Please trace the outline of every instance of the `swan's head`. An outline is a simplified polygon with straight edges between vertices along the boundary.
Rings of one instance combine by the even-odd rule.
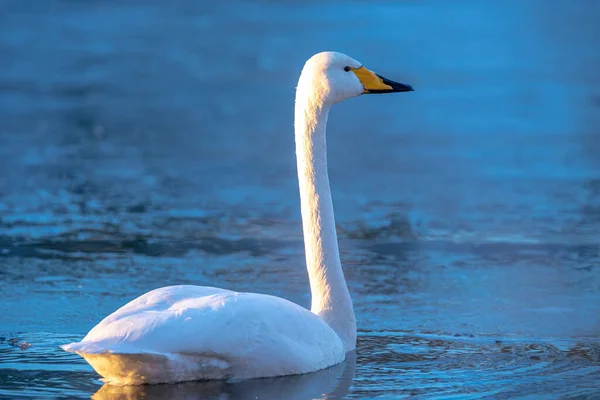
[[[321,52],[311,57],[306,63],[302,71],[297,90],[308,95],[316,96],[325,103],[335,103],[364,94],[386,93],[414,91],[410,85],[395,82],[376,74],[365,67],[359,62],[344,54],[335,52]]]

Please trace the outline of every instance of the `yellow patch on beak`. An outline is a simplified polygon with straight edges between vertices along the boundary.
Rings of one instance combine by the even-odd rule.
[[[364,89],[363,94],[374,93],[383,93],[398,92],[413,91],[413,88],[409,85],[403,84],[389,80],[374,73],[363,66],[356,68],[351,68],[352,72],[356,75],[362,84]]]

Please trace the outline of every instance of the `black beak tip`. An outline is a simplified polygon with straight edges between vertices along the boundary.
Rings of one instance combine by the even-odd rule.
[[[397,92],[409,92],[414,91],[413,87],[411,85],[399,83],[394,82],[394,85],[392,85],[392,89]]]
[[[377,75],[382,81],[383,83],[388,85],[392,88],[390,92],[407,92],[414,91],[413,87],[410,85],[392,81],[379,75]]]

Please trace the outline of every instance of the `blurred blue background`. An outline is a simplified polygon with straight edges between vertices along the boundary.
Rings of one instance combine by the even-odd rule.
[[[102,384],[83,360],[61,351],[57,345],[81,338],[101,318],[143,292],[163,285],[188,283],[270,293],[308,306],[310,298],[304,266],[293,135],[294,88],[305,59],[324,49],[344,52],[386,77],[413,85],[415,93],[361,97],[336,106],[328,122],[329,164],[343,263],[355,305],[360,332],[357,365],[324,380],[339,386],[329,397],[394,398],[411,395],[428,396],[591,396],[600,390],[600,35],[599,1],[534,0],[478,1],[227,1],[0,1],[0,286],[3,308],[0,318],[0,397],[89,396]],[[240,398],[246,390],[225,385],[178,388],[188,396]],[[254,389],[269,399],[269,383]],[[145,396],[178,397],[149,389]],[[97,398],[125,396],[105,390]]]

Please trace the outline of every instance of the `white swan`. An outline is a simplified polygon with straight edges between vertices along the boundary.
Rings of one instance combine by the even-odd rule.
[[[346,353],[356,348],[356,323],[352,303],[341,266],[327,168],[325,128],[330,107],[337,102],[366,93],[380,93],[412,91],[410,86],[390,81],[371,72],[355,60],[343,54],[323,51],[309,59],[302,70],[297,89],[295,111],[295,138],[306,260],[313,302],[310,311],[284,299],[264,294],[242,293],[217,288],[182,285],[160,288],[140,296],[104,319],[88,333],[82,341],[62,346],[64,350],[80,354],[109,383],[118,385],[152,383],[166,383],[206,379],[242,379],[299,374],[320,370],[344,361]]]

